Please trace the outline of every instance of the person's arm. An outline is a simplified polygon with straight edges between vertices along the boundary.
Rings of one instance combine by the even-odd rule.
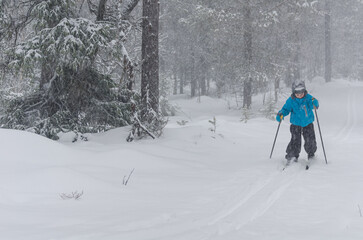
[[[292,100],[290,97],[286,102],[282,108],[279,112],[281,112],[282,113],[284,117],[290,114],[292,110]]]
[[[291,102],[292,100],[293,99],[289,98],[284,105],[281,110],[277,113],[276,120],[280,122],[280,121],[284,119],[284,117],[288,115],[290,113],[292,109],[292,106]]]

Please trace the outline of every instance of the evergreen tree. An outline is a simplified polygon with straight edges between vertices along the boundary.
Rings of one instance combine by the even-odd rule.
[[[64,131],[73,131],[78,133],[103,131],[114,127],[123,126],[131,123],[133,105],[137,104],[137,94],[130,92],[124,84],[118,85],[111,77],[100,72],[104,65],[99,59],[104,55],[112,56],[116,59],[120,59],[122,54],[126,54],[122,47],[116,46],[120,29],[112,22],[94,22],[84,18],[76,17],[76,11],[74,2],[70,0],[48,0],[35,3],[29,10],[29,17],[33,19],[34,33],[22,42],[17,44],[9,53],[13,59],[10,65],[15,69],[29,76],[33,79],[39,79],[39,88],[32,94],[11,101],[5,115],[1,120],[2,127],[29,130],[57,140],[57,133]]]

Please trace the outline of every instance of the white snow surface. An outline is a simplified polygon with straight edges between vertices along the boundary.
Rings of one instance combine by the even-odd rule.
[[[308,91],[320,101],[319,118],[328,161],[326,165],[316,121],[315,128],[318,145],[317,158],[308,171],[303,168],[306,155],[303,149],[299,162],[282,171],[286,146],[290,139],[289,119],[285,118],[281,125],[272,159],[269,157],[278,122],[262,118],[253,118],[246,123],[241,121],[241,111],[228,110],[226,100],[202,97],[201,102],[182,96],[171,99],[181,110],[176,117],[170,117],[162,137],[155,140],[148,139],[129,143],[125,141],[129,128],[120,128],[105,133],[88,135],[90,141],[73,143],[65,136],[57,142],[31,133],[13,130],[0,129],[0,239],[101,239],[154,240],[219,240],[264,239],[275,240],[307,239],[312,240],[363,239],[363,83],[344,80],[335,80],[330,83],[307,84]],[[77,193],[84,193],[78,200],[61,198],[62,194]],[[209,130],[214,116],[217,124],[215,133]],[[278,105],[280,109],[286,99],[282,99]],[[254,107],[261,101],[255,97]],[[177,124],[183,120],[188,121],[185,125]],[[122,184],[129,177],[128,185]]]

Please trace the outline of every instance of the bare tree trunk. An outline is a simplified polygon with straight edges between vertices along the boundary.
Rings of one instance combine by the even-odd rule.
[[[177,95],[178,85],[178,81],[176,72],[174,72],[173,77],[174,77],[173,88],[173,95]]]
[[[202,95],[204,96],[207,95],[206,79],[206,75],[208,70],[207,69],[206,60],[204,56],[202,56],[200,60],[201,62],[200,66],[201,70],[201,73],[199,79],[199,86],[201,94]]]
[[[195,72],[195,58],[194,49],[192,49],[192,51],[191,55],[192,55],[190,72],[191,74],[190,78],[191,84],[191,97],[195,97],[196,95],[196,88],[197,88]]]
[[[253,82],[252,75],[252,41],[252,22],[251,9],[250,0],[246,0],[244,7],[244,20],[245,18],[244,24],[245,24],[244,28],[244,32],[245,56],[246,66],[247,76],[244,82],[243,91],[243,107],[248,109],[251,107],[252,97],[252,80]]]
[[[179,70],[180,72],[180,77],[179,90],[180,94],[184,94],[184,90],[185,74],[186,74],[185,71],[184,66],[180,66]]]
[[[98,21],[102,21],[104,18],[104,16],[106,8],[106,4],[107,0],[100,0],[98,8],[97,16],[96,20]]]
[[[143,11],[142,34],[142,66],[141,85],[141,89],[142,99],[150,104],[152,109],[156,112],[158,112],[159,102],[159,57],[158,48],[159,14],[159,0],[143,0]]]
[[[243,94],[243,107],[249,109],[251,108],[252,98],[252,77],[248,77],[245,81],[244,83]]]
[[[331,81],[332,69],[331,48],[331,17],[330,0],[325,0],[325,80],[326,82],[330,82]]]
[[[278,100],[278,93],[280,86],[280,76],[276,76],[275,78],[274,85],[274,99],[276,103]]]
[[[296,45],[294,58],[293,61],[293,71],[294,81],[300,81],[301,77],[301,75],[300,70],[301,72],[300,66],[300,62],[301,46],[300,41],[299,31],[300,30],[296,29],[294,35],[295,33],[295,41]]]
[[[174,78],[173,89],[173,95],[176,95],[177,94],[178,86],[178,79],[177,74],[178,76],[178,70],[177,63],[178,59],[176,54],[174,54],[174,61],[172,69],[172,74]]]

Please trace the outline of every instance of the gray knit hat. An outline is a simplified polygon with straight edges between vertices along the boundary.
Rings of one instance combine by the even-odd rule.
[[[299,93],[304,93],[306,90],[305,84],[304,82],[300,82],[296,83],[294,81],[292,88],[292,90],[294,94]]]

